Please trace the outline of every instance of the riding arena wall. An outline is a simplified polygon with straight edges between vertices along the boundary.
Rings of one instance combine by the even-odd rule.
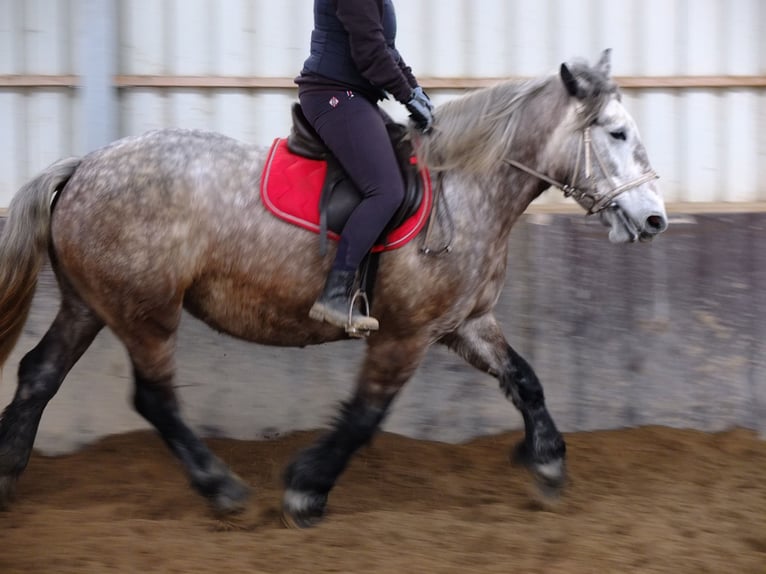
[[[612,246],[601,227],[553,188],[534,204],[512,232],[508,279],[496,312],[512,345],[530,361],[542,380],[553,417],[564,431],[660,424],[713,431],[738,425],[766,432],[766,40],[760,30],[766,18],[766,5],[759,0],[719,1],[650,0],[617,2],[582,0],[411,0],[397,3],[399,21],[398,47],[436,104],[504,78],[526,78],[555,71],[560,63],[575,57],[595,58],[603,48],[613,48],[613,72],[661,179],[670,218],[670,230],[650,245]],[[311,0],[6,0],[0,1],[0,226],[13,193],[60,156],[81,155],[119,137],[170,126],[210,129],[265,146],[289,130],[289,109],[296,96],[293,80],[307,54],[311,23]],[[179,390],[189,421],[208,436],[263,437],[325,425],[351,389],[365,343],[353,341],[300,350],[260,347],[225,337],[185,315],[178,347]],[[385,429],[411,436],[453,442],[522,425],[519,415],[502,397],[494,379],[476,371],[442,348],[434,348],[396,403]],[[74,369],[44,415],[36,446],[46,452],[66,452],[107,434],[146,426],[129,406],[132,386],[124,349],[105,331]],[[18,361],[43,335],[57,309],[58,291],[49,268],[45,267],[26,329],[3,372],[0,403],[9,402]],[[407,120],[402,106],[386,101],[383,106],[398,120]]]

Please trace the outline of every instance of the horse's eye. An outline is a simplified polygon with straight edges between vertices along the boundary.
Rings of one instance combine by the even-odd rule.
[[[610,136],[615,139],[625,141],[626,139],[626,132],[623,130],[618,130],[610,132]]]

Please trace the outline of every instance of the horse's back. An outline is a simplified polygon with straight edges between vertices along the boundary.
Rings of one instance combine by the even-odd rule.
[[[140,136],[127,137],[116,141],[85,156],[62,196],[58,212],[71,208],[82,209],[86,212],[96,209],[103,213],[108,205],[110,211],[122,215],[129,213],[146,217],[151,214],[160,216],[159,210],[172,217],[180,210],[199,211],[214,204],[219,208],[231,204],[257,200],[257,182],[265,151],[218,133],[194,130],[167,129],[148,132]]]
[[[87,155],[59,197],[53,215],[54,241],[76,243],[85,227],[92,239],[101,239],[119,248],[124,241],[139,241],[143,237],[151,236],[156,245],[160,240],[165,245],[192,239],[198,244],[205,236],[190,237],[192,226],[207,222],[215,223],[216,214],[234,221],[236,214],[248,209],[253,213],[259,208],[258,179],[264,151],[213,132],[184,130],[159,130],[135,137],[124,138]]]

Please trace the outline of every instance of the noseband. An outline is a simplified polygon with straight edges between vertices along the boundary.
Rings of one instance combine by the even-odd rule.
[[[620,184],[607,172],[604,161],[594,146],[591,137],[590,127],[585,127],[582,132],[578,147],[576,160],[570,184],[558,181],[515,160],[505,160],[506,163],[556,187],[560,188],[564,193],[564,197],[573,197],[580,205],[590,203],[587,214],[595,214],[610,206],[615,198],[624,192],[660,177],[651,169],[633,180]],[[604,176],[612,186],[608,191],[601,193],[595,191],[594,179],[595,175],[592,166],[594,156]],[[584,175],[586,182],[590,184],[583,188],[575,186],[584,162]]]

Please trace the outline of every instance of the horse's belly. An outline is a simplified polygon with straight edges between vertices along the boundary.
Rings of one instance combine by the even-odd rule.
[[[235,337],[260,344],[282,346],[304,346],[344,339],[345,335],[342,330],[310,319],[307,314],[313,300],[276,290],[264,290],[255,285],[234,285],[230,280],[216,280],[197,284],[187,291],[184,300],[184,307],[193,315],[217,330]]]

